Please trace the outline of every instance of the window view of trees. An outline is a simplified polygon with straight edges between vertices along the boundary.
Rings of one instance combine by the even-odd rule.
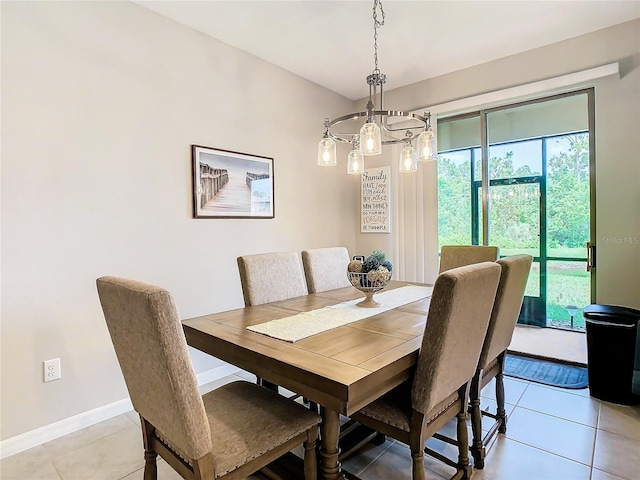
[[[589,273],[585,271],[585,261],[574,261],[586,257],[585,243],[589,238],[590,221],[589,184],[589,153],[587,132],[493,145],[489,148],[489,226],[490,244],[499,246],[501,255],[525,253],[540,257],[540,196],[546,181],[546,242],[548,263],[546,272],[547,286],[547,322],[553,326],[568,326],[570,321],[568,306],[573,305],[582,308],[590,303]],[[482,226],[481,197],[481,156],[479,148],[468,148],[439,153],[438,162],[439,245],[472,243],[472,229],[476,228],[480,239]],[[539,296],[539,264],[535,262],[526,292],[532,296]],[[575,328],[583,328],[584,322],[579,312],[573,320]],[[477,194],[478,211],[473,219],[472,195]],[[546,177],[542,176],[546,160]]]
[[[439,206],[438,221],[438,230],[439,248],[443,245],[451,245],[470,244],[472,239],[471,198],[471,162],[472,148],[458,151],[438,154],[438,202]]]
[[[547,227],[548,247],[554,256],[584,256],[585,243],[589,238],[590,225],[589,218],[589,160],[588,137],[587,133],[554,138],[551,143],[559,147],[559,151],[548,159],[547,176]]]

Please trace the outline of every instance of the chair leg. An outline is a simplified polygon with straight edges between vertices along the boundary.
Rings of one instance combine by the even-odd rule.
[[[315,402],[313,402],[309,401],[309,409],[313,411],[314,412],[319,413],[319,405]]]
[[[379,446],[383,445],[387,440],[387,436],[383,434],[378,433],[371,441],[374,445]]]
[[[496,418],[500,425],[497,431],[502,434],[506,433],[507,425],[507,417],[505,407],[505,397],[503,377],[504,356],[504,352],[499,359],[499,370],[496,376],[496,393],[497,411]]]
[[[457,414],[457,440],[459,453],[458,456],[458,470],[462,472],[462,479],[471,479],[472,469],[469,463],[468,450],[469,441],[466,420],[466,408]],[[466,403],[466,396],[464,396],[462,402]]]
[[[157,454],[154,449],[153,444],[153,437],[155,429],[144,417],[140,416],[143,437],[144,453],[145,464],[143,478],[145,480],[157,480]]]
[[[266,380],[261,377],[257,377],[257,379],[256,383],[261,386],[267,389],[275,392],[278,393],[278,385],[275,384]]]
[[[303,442],[304,450],[304,476],[305,480],[317,480],[317,471],[318,469],[316,451],[316,446],[318,435],[317,427],[309,430],[307,435],[307,441]]]
[[[156,461],[157,455],[155,452],[151,452],[145,451],[144,455],[145,461],[145,465],[143,477],[143,480],[157,480],[157,463]]]
[[[471,422],[473,437],[471,447],[471,451],[474,461],[474,467],[480,469],[484,467],[485,448],[482,439],[482,416],[480,406],[480,380],[482,377],[482,370],[477,370],[475,375],[472,380],[470,390]]]
[[[414,452],[413,448],[411,452],[412,462],[412,480],[425,480],[424,466],[423,461],[424,457],[423,448],[417,448]]]

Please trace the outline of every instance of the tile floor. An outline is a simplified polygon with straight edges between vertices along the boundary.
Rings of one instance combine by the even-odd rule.
[[[499,435],[489,448],[484,470],[474,470],[473,479],[480,480],[633,480],[640,479],[640,406],[631,407],[615,405],[590,398],[587,390],[562,390],[506,377],[505,388],[509,419],[507,435]],[[0,479],[5,480],[141,480],[143,476],[143,456],[137,414],[129,412],[0,461]],[[411,462],[408,448],[403,444],[389,440],[381,446],[366,445],[359,453],[345,462],[345,468],[365,480],[411,479]],[[425,456],[424,469],[429,480],[447,479],[454,473],[453,469]],[[203,392],[230,381],[253,378],[242,372],[201,387]],[[163,462],[159,461],[159,480],[177,480],[181,478]],[[483,407],[495,408],[493,381],[483,391]],[[431,439],[429,445],[455,458],[456,449]]]

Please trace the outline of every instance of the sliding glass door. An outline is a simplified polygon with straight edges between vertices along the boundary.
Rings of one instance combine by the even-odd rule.
[[[592,274],[587,267],[587,247],[591,234],[591,213],[590,140],[589,109],[592,105],[592,91],[582,91],[438,120],[439,165],[438,172],[439,244],[489,244],[499,246],[501,256],[526,253],[534,257],[520,322],[531,325],[578,329],[585,328],[580,310],[593,299]]]

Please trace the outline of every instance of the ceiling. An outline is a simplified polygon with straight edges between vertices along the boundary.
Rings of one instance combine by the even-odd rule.
[[[640,0],[511,1],[385,0],[382,5],[386,15],[385,25],[378,30],[378,65],[381,72],[387,75],[387,90],[522,52],[601,29],[640,17]],[[368,86],[365,79],[374,69],[372,1],[243,1],[195,1],[187,0],[157,1],[135,0],[138,4],[263,59],[353,100],[368,96]]]

